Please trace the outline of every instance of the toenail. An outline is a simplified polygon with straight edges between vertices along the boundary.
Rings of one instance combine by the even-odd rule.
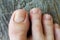
[[[60,25],[56,23],[55,26],[55,27],[60,29]]]
[[[46,20],[51,20],[52,17],[50,16],[52,15],[46,14],[44,16],[45,21]]]
[[[29,12],[34,14],[38,13],[41,13],[41,10],[38,8],[34,8]]]
[[[22,10],[19,10],[15,12],[15,14],[14,21],[18,23],[19,23],[25,20],[26,14],[26,12]]]

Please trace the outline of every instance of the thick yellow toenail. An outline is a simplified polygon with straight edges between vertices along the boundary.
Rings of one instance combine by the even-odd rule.
[[[17,10],[19,11],[16,11],[14,19],[15,22],[19,23],[25,20],[26,14],[27,13],[21,10]]]

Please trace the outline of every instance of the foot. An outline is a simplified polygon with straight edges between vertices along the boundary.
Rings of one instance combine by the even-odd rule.
[[[27,38],[27,33],[29,29],[30,24],[28,16],[28,12],[23,9],[16,10],[12,15],[9,23],[9,36],[10,40],[60,40],[60,27],[59,29],[60,25],[56,23],[54,25],[53,20],[53,19],[51,15],[47,14],[44,14],[42,17],[42,13],[40,9],[38,8],[33,8],[32,10],[31,8],[30,15],[32,24],[31,28],[32,26],[32,36],[29,38]]]

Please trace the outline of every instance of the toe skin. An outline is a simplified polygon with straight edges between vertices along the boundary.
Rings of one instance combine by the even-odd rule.
[[[41,20],[41,16],[42,14],[40,9],[38,8],[34,8],[30,11],[30,15],[32,23],[32,32],[33,40],[44,40],[43,32],[42,27]]]
[[[43,23],[45,32],[46,38],[46,40],[54,40],[54,36],[53,27],[53,21],[52,17],[48,14],[45,14],[43,17]]]
[[[54,23],[55,31],[55,36],[56,40],[60,40],[60,25],[56,23],[55,25]]]
[[[25,10],[21,9],[15,11],[14,12],[11,17],[9,24],[9,35],[10,39],[15,40],[15,39],[19,38],[19,40],[26,40],[27,32],[29,28],[29,23],[28,14]],[[15,37],[16,38],[14,38],[14,37]],[[12,38],[13,38],[13,39],[12,39]]]

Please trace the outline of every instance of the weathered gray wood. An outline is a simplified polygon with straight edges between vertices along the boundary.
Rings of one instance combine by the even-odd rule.
[[[9,40],[8,33],[8,26],[9,20],[13,11],[17,9],[24,8],[28,11],[32,8],[35,7],[39,7],[42,11],[43,13],[48,12],[50,12],[51,15],[53,15],[54,21],[58,23],[60,23],[60,0],[0,0],[0,40]]]

